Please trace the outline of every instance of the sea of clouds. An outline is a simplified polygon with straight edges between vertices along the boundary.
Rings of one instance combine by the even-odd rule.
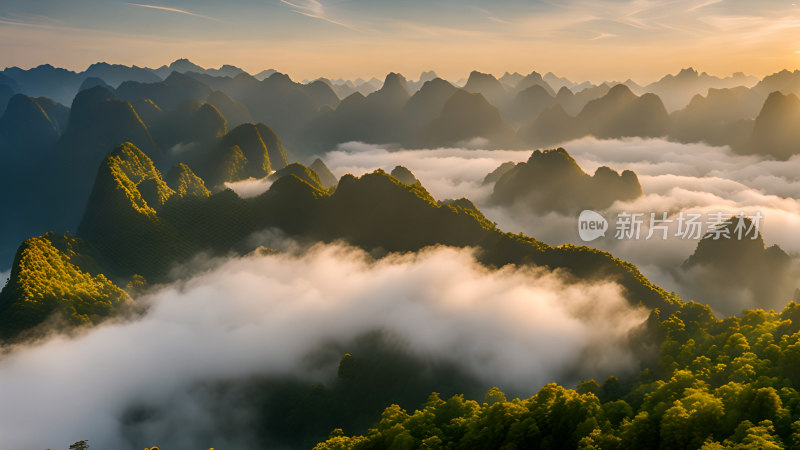
[[[78,439],[89,439],[93,447],[125,449],[157,444],[165,448],[252,448],[243,430],[241,441],[207,442],[216,432],[216,416],[198,394],[198,384],[264,375],[305,377],[310,381],[326,383],[335,375],[335,366],[309,370],[307,356],[326,343],[346,344],[377,328],[391,333],[408,344],[409,351],[423,359],[453,363],[473,378],[520,395],[530,395],[546,382],[574,383],[576,377],[600,379],[636,370],[636,362],[627,345],[631,332],[646,319],[647,310],[629,305],[614,282],[584,283],[536,267],[507,267],[492,271],[476,262],[471,249],[434,247],[415,254],[393,255],[376,260],[362,250],[338,243],[301,248],[267,229],[252,239],[282,251],[235,258],[196,261],[174,273],[183,279],[154,289],[137,301],[149,307],[141,318],[103,324],[75,336],[53,336],[25,346],[6,348],[0,362],[0,397],[13,407],[0,412],[0,434],[8,448],[64,448]],[[617,202],[601,214],[610,219],[619,212],[760,212],[764,217],[761,230],[768,245],[776,243],[793,255],[800,253],[800,241],[793,237],[800,224],[800,157],[783,162],[733,154],[729,149],[638,139],[606,141],[583,139],[563,145],[587,173],[604,164],[617,170],[632,169],[638,174],[646,196],[630,202]],[[436,199],[469,197],[503,230],[525,233],[551,244],[578,243],[577,218],[552,213],[538,214],[521,204],[503,208],[490,203],[491,185],[482,184],[484,176],[505,161],[526,161],[531,151],[492,151],[468,149],[400,150],[349,142],[322,157],[335,175],[360,174],[379,168],[389,171],[397,164],[409,167]],[[669,290],[690,292],[671,272],[693,252],[697,241],[676,239],[617,240],[610,234],[590,244],[636,263],[646,275]],[[135,443],[122,431],[121,418],[135,403],[153,404],[161,415],[138,432]],[[257,195],[270,187],[264,180],[248,180],[231,185],[244,196]]]
[[[695,250],[698,240],[670,236],[665,240],[658,235],[646,240],[650,212],[659,217],[666,212],[674,221],[680,213],[700,213],[704,220],[709,220],[718,213],[729,214],[762,215],[760,230],[767,246],[776,244],[793,256],[800,255],[800,239],[795,238],[800,222],[800,155],[783,162],[766,157],[737,155],[727,147],[715,147],[702,144],[681,144],[658,139],[640,139],[604,140],[586,138],[561,144],[586,172],[592,174],[599,166],[608,166],[618,171],[629,169],[637,173],[645,195],[633,201],[617,202],[601,214],[611,223],[606,237],[588,243],[582,242],[577,231],[577,216],[566,216],[556,213],[537,213],[525,205],[499,206],[489,202],[493,186],[482,182],[485,175],[506,161],[526,161],[532,151],[477,150],[448,148],[444,149],[399,150],[360,143],[346,143],[322,158],[337,176],[347,173],[360,174],[380,168],[389,171],[396,165],[407,166],[436,199],[467,197],[474,201],[484,214],[504,231],[521,232],[553,245],[570,244],[587,245],[609,251],[616,256],[633,262],[654,282],[689,299],[697,291],[684,280],[676,280],[674,272]],[[644,213],[645,222],[640,239],[615,239],[615,221],[621,212]],[[744,301],[731,310],[753,306]],[[671,223],[671,235],[675,231],[676,223]]]
[[[325,343],[345,344],[377,328],[391,333],[406,342],[411,353],[421,358],[452,363],[488,387],[495,385],[520,395],[531,395],[544,384],[552,381],[573,382],[576,375],[599,378],[634,371],[637,365],[626,344],[630,331],[646,319],[648,311],[629,305],[614,282],[587,283],[571,281],[559,273],[532,267],[507,267],[492,271],[476,261],[471,249],[436,247],[410,254],[392,255],[376,260],[362,250],[342,244],[321,244],[308,248],[294,247],[279,253],[261,253],[203,264],[212,268],[190,278],[161,287],[138,301],[149,306],[142,318],[99,325],[78,336],[53,336],[36,344],[12,348],[0,359],[0,396],[10,407],[0,410],[0,430],[5,448],[65,448],[77,439],[88,439],[93,448],[138,448],[157,444],[164,448],[250,448],[247,442],[208,442],[217,425],[213,411],[204,410],[195,388],[199,383],[241,379],[258,375],[294,375],[318,382],[328,381],[336,371],[309,371],[306,357]],[[136,443],[125,439],[120,420],[133,404],[155,405],[161,415],[138,433]]]

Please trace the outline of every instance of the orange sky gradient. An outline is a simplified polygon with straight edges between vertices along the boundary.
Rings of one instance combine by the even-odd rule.
[[[723,77],[739,71],[758,76],[800,67],[800,10],[793,2],[759,2],[752,11],[719,10],[727,1],[677,1],[567,2],[547,10],[502,15],[474,5],[437,12],[444,20],[423,20],[415,10],[398,19],[399,11],[376,12],[355,2],[338,3],[336,8],[314,0],[300,3],[276,0],[269,8],[246,17],[247,4],[239,11],[220,11],[202,2],[192,9],[192,4],[163,2],[156,5],[120,3],[118,27],[109,19],[94,27],[90,18],[66,14],[53,16],[0,10],[0,39],[3,49],[0,66],[30,67],[45,63],[80,71],[96,61],[154,67],[185,57],[207,68],[231,63],[253,74],[270,67],[291,75],[293,79],[379,77],[393,70],[415,80],[423,70],[434,70],[441,76],[457,81],[474,69],[499,75],[505,72],[552,72],[579,81],[633,80],[643,84],[690,66]],[[526,11],[518,4],[513,11]]]

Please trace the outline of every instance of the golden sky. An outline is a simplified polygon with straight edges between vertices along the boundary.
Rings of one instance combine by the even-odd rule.
[[[434,70],[440,75],[455,80],[475,69],[500,75],[506,71],[556,73],[577,80],[622,80],[630,78],[643,84],[688,66],[722,76],[738,71],[761,76],[800,65],[800,9],[795,1],[683,0],[632,0],[538,1],[502,0],[494,2],[426,0],[274,0],[125,2],[102,0],[44,1],[4,0],[0,6],[1,66],[30,67],[45,63],[80,71],[96,61],[156,67],[183,56],[207,68],[231,63],[253,73],[272,67],[299,80],[324,76],[332,78],[380,77],[393,70],[415,80],[422,70]]]

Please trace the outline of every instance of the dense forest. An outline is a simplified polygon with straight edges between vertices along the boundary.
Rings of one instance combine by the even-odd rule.
[[[181,59],[159,70],[98,64],[79,74],[47,66],[0,71],[0,209],[0,253],[8,278],[0,294],[0,382],[13,386],[15,371],[30,354],[31,368],[65,353],[82,361],[142,341],[152,347],[133,347],[129,364],[140,363],[165,348],[175,351],[157,362],[165,365],[164,393],[159,378],[145,395],[122,382],[128,372],[149,381],[142,366],[116,374],[104,365],[98,385],[126,398],[109,400],[102,436],[69,435],[74,448],[88,448],[89,441],[138,447],[167,444],[224,448],[605,448],[800,448],[800,295],[794,242],[773,229],[755,232],[744,241],[703,236],[665,272],[628,262],[622,246],[610,251],[509,230],[495,221],[535,217],[544,235],[548,220],[574,219],[585,208],[609,213],[620,204],[644,209],[651,202],[675,215],[684,204],[665,201],[676,191],[689,198],[727,195],[691,189],[688,175],[648,173],[649,154],[642,152],[634,172],[624,160],[608,162],[558,145],[590,136],[622,146],[629,140],[726,145],[726,155],[778,173],[791,172],[800,149],[796,118],[800,116],[800,72],[780,72],[759,80],[741,76],[717,78],[688,69],[643,87],[632,82],[580,84],[548,74],[494,76],[475,71],[459,84],[425,73],[415,82],[393,72],[383,81],[316,80],[300,83],[274,71],[252,76],[232,66],[208,70]],[[483,194],[481,199],[433,195],[438,179],[395,162],[352,174],[328,164],[347,153],[341,143],[373,144],[364,155],[407,155],[428,146],[449,153],[435,161],[441,171],[456,164],[456,152],[493,152],[515,158],[456,186]],[[497,341],[516,349],[562,352],[574,357],[549,367],[532,351],[490,368]],[[795,198],[764,190],[786,224],[791,230]],[[502,334],[505,328],[546,328],[549,319],[564,327],[563,336]],[[338,318],[350,334],[329,332],[327,320],[308,323],[291,315],[298,304],[307,309],[299,317]],[[509,382],[520,358],[540,371],[520,386]],[[661,281],[689,280],[702,295],[684,298]],[[535,280],[527,310],[510,308],[502,301],[528,288]],[[477,280],[450,278],[437,258],[450,259]],[[38,387],[79,392],[83,384],[49,378]],[[633,363],[594,364],[611,347]],[[263,315],[292,330],[282,335],[264,334]],[[86,363],[49,373],[49,377],[81,377]],[[457,336],[444,356],[424,344]],[[724,298],[730,291],[749,293],[748,304]],[[485,295],[464,314],[458,301]],[[732,235],[730,221],[708,225]],[[360,296],[370,299],[349,311],[344,306]],[[783,192],[791,192],[797,181],[786,175]],[[203,362],[180,367],[186,354]],[[675,177],[682,186],[657,189]],[[422,274],[442,276],[430,286]],[[196,425],[184,434],[174,431],[191,422]],[[184,337],[194,346],[170,346]],[[236,309],[263,303],[265,310]],[[485,363],[457,360],[465,354]],[[241,352],[243,360],[223,359]],[[173,303],[191,293],[190,302]]]
[[[753,310],[725,319],[716,319],[709,307],[696,303],[685,303],[674,313],[662,318],[656,309],[649,320],[661,336],[657,362],[629,379],[608,378],[601,383],[591,379],[580,383],[574,390],[550,383],[532,397],[509,399],[497,388],[490,389],[482,399],[472,400],[459,395],[442,398],[436,391],[422,404],[408,411],[396,405],[387,406],[377,424],[362,435],[346,436],[341,429],[333,429],[328,440],[317,445],[315,449],[368,448],[662,448],[666,449],[699,448],[708,449],[727,448],[775,449],[800,447],[800,378],[800,305],[792,302],[781,312]]]

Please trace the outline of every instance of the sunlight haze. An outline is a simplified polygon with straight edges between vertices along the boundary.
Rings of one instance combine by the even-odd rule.
[[[73,2],[8,0],[0,3],[0,38],[4,43],[2,66],[28,68],[46,63],[79,71],[98,61],[156,67],[183,56],[207,68],[232,63],[253,74],[270,67],[291,75],[294,79],[380,77],[393,70],[414,79],[422,70],[432,70],[454,81],[475,70],[493,73],[541,71],[591,81],[635,79],[638,83],[649,82],[688,66],[724,77],[738,71],[760,76],[800,65],[800,10],[795,2],[774,0],[751,2],[732,0],[613,1],[595,0],[554,2],[506,0],[494,2],[459,1],[275,0],[240,0],[228,2],[175,0],[126,2],[121,1],[79,0]]]

